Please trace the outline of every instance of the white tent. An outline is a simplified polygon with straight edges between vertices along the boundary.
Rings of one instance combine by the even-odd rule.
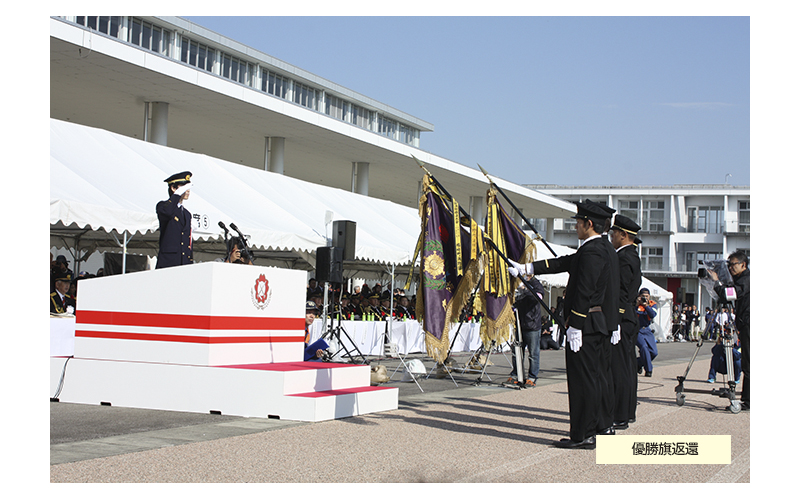
[[[51,119],[50,210],[51,237],[96,242],[92,248],[115,247],[108,235],[132,235],[129,247],[151,256],[157,252],[157,222],[155,203],[167,197],[165,178],[186,169],[193,173],[193,190],[186,204],[195,217],[193,232],[196,260],[211,260],[222,251],[220,221],[228,225],[233,222],[245,233],[249,244],[268,261],[292,253],[294,266],[305,261],[305,267],[313,266],[316,248],[327,245],[331,220],[348,220],[356,223],[356,260],[363,264],[409,266],[420,229],[419,217],[416,209],[338,189],[315,184],[201,155],[161,146],[102,130]],[[205,251],[207,259],[196,258]]]
[[[662,288],[647,278],[643,277],[641,287],[650,289],[651,298],[657,302],[657,315],[651,327],[658,341],[665,341],[667,334],[671,332],[672,321],[671,316],[673,297],[672,293]],[[569,277],[569,272],[555,274],[539,275],[535,276],[543,285],[546,290],[554,288],[565,288]],[[541,241],[534,240],[537,251],[537,260],[554,258],[552,254]],[[572,248],[553,244],[548,242],[548,244],[558,256],[568,255],[577,252]],[[552,304],[555,305],[556,297],[551,295]],[[531,232],[527,232],[531,236],[536,236]]]
[[[232,163],[207,156],[149,143],[103,130],[50,119],[50,214],[51,242],[54,246],[81,247],[88,253],[94,250],[119,250],[117,243],[124,244],[134,252],[152,256],[157,253],[158,242],[155,204],[167,196],[164,178],[186,169],[193,173],[193,188],[187,206],[196,218],[193,233],[196,261],[211,260],[224,252],[218,222],[234,223],[245,233],[261,264],[310,269],[314,267],[316,248],[328,245],[329,220],[347,220],[356,222],[356,272],[361,276],[388,278],[390,268],[394,266],[396,275],[407,275],[420,230],[420,222],[417,209]],[[671,294],[644,278],[642,286],[648,286],[660,305],[658,323],[667,332],[670,328]],[[546,287],[566,287],[568,273],[539,276]],[[541,242],[536,242],[538,260],[552,256]],[[550,244],[558,256],[573,253],[573,248]]]

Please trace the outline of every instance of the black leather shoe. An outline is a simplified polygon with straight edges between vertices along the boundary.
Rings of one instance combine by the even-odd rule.
[[[572,449],[596,449],[596,440],[594,436],[592,436],[587,438],[582,441],[578,442],[566,438],[561,440],[554,443],[555,446],[559,448]]]
[[[636,418],[630,418],[628,421],[629,424],[635,423],[636,422]]]
[[[615,435],[615,431],[613,427],[609,427],[609,428],[604,429],[601,431],[597,432],[597,435]]]
[[[652,372],[646,372],[645,375],[645,377],[652,377]]]
[[[613,429],[616,430],[624,430],[629,428],[629,426],[627,421],[620,421],[618,422],[614,422],[613,425]]]

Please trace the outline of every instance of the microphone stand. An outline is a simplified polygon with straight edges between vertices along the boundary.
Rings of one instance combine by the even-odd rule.
[[[229,238],[229,233],[228,229],[222,221],[219,221],[218,224],[220,228],[224,231],[224,236],[225,250],[226,254],[224,259],[223,260],[223,261],[227,261],[230,257],[229,252],[229,248],[228,244]]]
[[[248,249],[249,245],[245,236],[232,221],[230,225],[233,230],[238,234],[239,243],[240,243],[242,247],[240,251],[243,257],[247,258],[247,262],[254,263],[256,257]]]

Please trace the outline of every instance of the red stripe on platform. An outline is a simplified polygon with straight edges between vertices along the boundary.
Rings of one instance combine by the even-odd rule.
[[[285,371],[315,370],[333,368],[341,368],[362,366],[366,365],[345,364],[339,363],[307,362],[298,362],[259,363],[255,364],[227,365],[221,365],[216,367],[222,368],[245,369],[271,371]]]
[[[131,340],[188,343],[212,344],[249,343],[289,343],[294,342],[298,343],[303,342],[305,336],[267,336],[249,337],[245,336],[237,337],[216,337],[172,335],[148,334],[125,332],[90,331],[80,330],[76,330],[74,337]]]
[[[305,330],[305,318],[269,318],[226,316],[192,315],[149,313],[139,313],[112,311],[93,311],[79,310],[76,314],[76,324],[94,324],[143,327],[158,327],[215,330],[221,329],[238,330]]]
[[[286,395],[292,397],[308,397],[313,398],[324,397],[347,394],[371,392],[376,391],[396,389],[391,387],[380,387],[366,386],[364,387],[360,387],[325,391],[321,391],[305,393],[292,394]]]

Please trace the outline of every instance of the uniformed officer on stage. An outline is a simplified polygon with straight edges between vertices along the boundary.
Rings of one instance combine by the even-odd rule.
[[[566,271],[570,273],[563,304],[567,330],[566,362],[570,421],[570,437],[553,443],[556,447],[595,449],[597,434],[613,434],[613,402],[610,366],[611,347],[610,336],[617,329],[619,317],[619,261],[613,246],[602,234],[615,210],[587,199],[577,204],[576,227],[577,235],[581,243],[576,253],[523,265],[513,262],[508,271],[514,276],[524,274],[554,274]]]
[[[159,202],[156,207],[157,214],[159,221],[159,250],[156,269],[189,264],[193,264],[192,239],[192,214],[182,204],[189,198],[192,172],[185,171],[173,175],[164,180],[168,186],[169,199]]]
[[[641,266],[636,244],[638,231],[642,228],[631,219],[623,215],[617,214],[609,233],[610,240],[618,254],[620,273],[620,292],[619,297],[620,329],[612,335],[612,373],[615,400],[613,426],[617,430],[627,429],[630,423],[635,422],[638,383],[636,345],[639,327],[636,311],[638,293],[642,279]]]

